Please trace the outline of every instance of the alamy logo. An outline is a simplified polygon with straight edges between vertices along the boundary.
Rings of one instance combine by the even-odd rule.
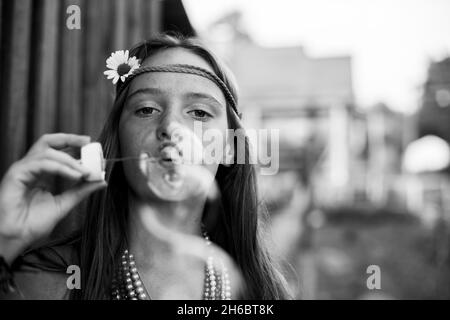
[[[381,270],[379,266],[377,265],[371,265],[367,267],[366,273],[371,275],[367,278],[366,285],[369,290],[373,290],[375,289],[380,290],[381,288]]]
[[[196,121],[194,125],[193,135],[189,134],[195,139],[200,138],[199,143],[205,147],[200,153],[196,152],[196,148],[192,148],[190,157],[192,162],[197,163],[199,157],[204,164],[222,163],[231,164],[243,164],[248,163],[258,165],[261,175],[273,175],[277,173],[279,169],[279,129],[227,129],[225,133],[219,130],[212,128],[204,129],[202,122]],[[183,127],[178,134],[180,136],[186,135]],[[248,144],[249,150],[245,149]],[[195,141],[192,145],[196,145]]]
[[[67,268],[66,273],[68,274],[72,274],[67,278],[66,282],[67,288],[70,290],[77,289],[81,289],[81,274],[80,267],[76,265],[71,265]]]
[[[71,5],[67,7],[66,12],[69,15],[66,21],[66,25],[69,30],[73,30],[75,29],[80,30],[81,28],[81,10],[79,6],[77,5]]]

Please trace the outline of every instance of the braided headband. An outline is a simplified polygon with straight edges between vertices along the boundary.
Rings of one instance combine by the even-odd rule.
[[[124,82],[120,83],[119,82],[117,94],[119,95],[128,85],[135,77],[144,73],[153,72],[169,72],[191,74],[203,77],[208,79],[216,84],[220,88],[231,107],[240,118],[242,117],[242,113],[239,113],[236,102],[231,92],[227,86],[218,76],[211,72],[202,68],[196,66],[183,64],[169,64],[171,65],[152,66],[148,66],[140,67],[136,69],[130,74],[126,78]]]

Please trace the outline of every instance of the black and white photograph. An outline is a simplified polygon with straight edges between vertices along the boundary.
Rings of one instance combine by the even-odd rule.
[[[450,0],[0,0],[0,300],[172,300],[173,308],[166,315],[183,319],[250,315],[280,320],[282,307],[276,301],[335,300],[450,300]],[[218,305],[199,300],[221,300]]]

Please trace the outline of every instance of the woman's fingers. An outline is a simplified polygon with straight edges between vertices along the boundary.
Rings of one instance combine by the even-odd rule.
[[[91,139],[89,136],[85,136],[72,134],[58,133],[52,134],[46,134],[41,137],[32,147],[29,152],[30,155],[35,152],[40,150],[44,150],[48,148],[61,149],[69,147],[81,147],[89,143]]]
[[[66,191],[63,193],[55,197],[55,201],[57,201],[60,211],[61,215],[63,216],[80,202],[90,194],[95,191],[105,188],[108,184],[104,181],[97,182],[83,183],[78,186]]]
[[[46,159],[35,159],[37,160],[27,162],[22,165],[23,167],[21,171],[22,175],[21,176],[26,180],[23,182],[29,182],[35,180],[39,177],[40,174],[46,174],[59,175],[59,176],[74,180],[80,180],[83,176],[82,172],[74,169],[66,164],[54,160]]]
[[[47,148],[49,149],[45,150],[42,156],[43,158],[55,161],[68,166],[69,167],[75,170],[80,172],[83,176],[86,176],[90,174],[89,170],[83,166],[82,166],[80,162],[68,154],[62,151],[59,151],[51,148]]]

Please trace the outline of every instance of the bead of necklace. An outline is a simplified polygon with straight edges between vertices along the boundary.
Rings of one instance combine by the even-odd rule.
[[[143,283],[138,271],[134,257],[126,248],[121,256],[121,260],[116,270],[111,287],[111,298],[114,300],[150,300],[151,298]],[[203,297],[204,300],[231,300],[231,286],[228,271],[222,259],[216,259],[214,253],[214,249],[207,233],[203,231],[203,234],[209,254],[206,261],[205,266],[204,288]]]

